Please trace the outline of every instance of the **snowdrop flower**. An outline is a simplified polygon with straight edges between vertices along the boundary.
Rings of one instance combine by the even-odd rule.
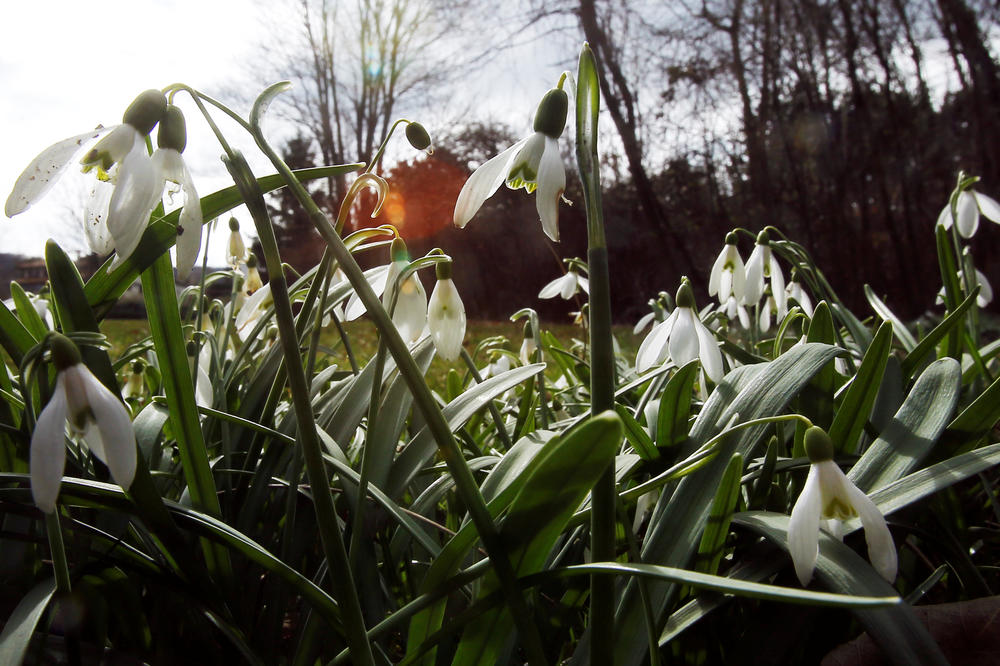
[[[246,341],[261,317],[273,304],[273,300],[269,283],[256,291],[244,301],[237,313],[234,325],[241,340]]]
[[[159,125],[157,139],[158,147],[151,159],[159,183],[158,194],[162,194],[163,188],[167,183],[172,183],[183,193],[184,201],[177,225],[177,274],[180,279],[186,278],[191,272],[201,247],[203,219],[199,196],[194,186],[190,172],[181,155],[186,146],[186,126],[184,116],[178,107],[169,104]],[[145,228],[145,224],[138,224],[134,242],[137,244]],[[119,247],[119,256],[128,256],[132,251],[126,247],[124,252]],[[170,189],[171,198],[177,189]]]
[[[258,263],[255,254],[250,253],[246,260],[247,270],[247,275],[244,282],[243,291],[249,297],[264,286],[258,269]]]
[[[229,221],[230,235],[227,250],[227,262],[234,270],[247,260],[247,249],[240,231],[240,223],[235,217],[231,217]]]
[[[785,300],[785,286],[784,277],[780,267],[770,248],[769,234],[767,230],[763,230],[758,235],[755,246],[745,266],[746,270],[743,302],[747,305],[756,305],[764,294],[765,279],[770,282],[771,290],[778,312],[784,312],[786,307]]]
[[[48,147],[33,160],[19,177],[5,204],[5,215],[12,217],[26,210],[45,195],[64,173],[70,162],[89,141],[103,137],[81,160],[84,172],[96,169],[99,179],[108,180],[112,166],[119,165],[116,177],[117,202],[112,196],[109,203],[117,203],[119,210],[124,201],[137,197],[147,197],[154,186],[151,169],[143,140],[162,117],[167,105],[165,96],[159,90],[148,90],[139,95],[126,110],[121,124],[98,129],[65,139]],[[143,185],[142,192],[117,192],[123,184]]]
[[[542,299],[547,299],[559,296],[566,300],[570,299],[579,291],[589,294],[589,282],[587,278],[580,276],[576,270],[571,269],[567,273],[544,286],[537,296]]]
[[[759,314],[759,326],[761,331],[767,331],[771,328],[772,322],[781,322],[787,314],[787,303],[783,293],[781,298],[775,298],[769,286],[765,291],[765,299]]]
[[[464,305],[451,278],[452,262],[443,262],[436,265],[437,282],[430,297],[427,312],[427,325],[439,356],[447,361],[455,361],[460,354],[466,330],[466,315]]]
[[[427,322],[427,313],[428,305],[426,293],[420,280],[414,272],[409,275],[398,285],[399,277],[409,264],[409,255],[403,240],[397,237],[392,241],[391,250],[392,261],[386,280],[386,288],[382,298],[383,306],[391,313],[393,322],[405,342],[410,343],[417,341],[421,336]]]
[[[133,399],[140,400],[145,388],[144,379],[144,363],[140,360],[134,360],[130,366],[130,371],[122,391],[122,396],[124,400]]]
[[[519,357],[523,364],[526,365],[533,363],[535,354],[538,350],[538,346],[530,320],[525,323],[523,331],[523,340],[519,352]]]
[[[737,236],[733,231],[727,235],[725,247],[720,253],[711,270],[708,288],[709,295],[718,297],[720,305],[725,305],[731,296],[735,297],[737,302],[742,302],[744,297],[744,289],[746,278],[746,269],[737,247]]]
[[[534,133],[482,164],[467,180],[459,195],[454,212],[454,224],[463,229],[486,200],[495,193],[503,182],[512,189],[524,188],[531,194],[537,187],[536,208],[545,233],[554,241],[558,241],[558,204],[565,188],[566,179],[557,141],[564,130],[568,107],[568,95],[563,89],[556,88],[547,92],[538,106],[533,125]]]
[[[988,196],[970,189],[960,192],[957,198],[954,218],[959,234],[964,238],[970,238],[976,233],[979,223],[980,213],[992,222],[1000,224],[1000,203]],[[950,201],[939,214],[937,224],[943,226],[947,229],[951,227],[953,219]]]
[[[65,438],[67,424],[73,437],[82,437],[93,454],[108,466],[114,479],[126,491],[132,483],[136,466],[136,440],[129,414],[124,404],[101,383],[81,361],[79,350],[71,340],[54,332],[47,338],[52,360],[58,372],[55,388],[49,401],[38,417],[30,442],[30,471],[32,492],[36,505],[46,513],[54,512],[65,463]]]
[[[993,301],[993,293],[991,285],[985,275],[977,269],[975,269],[976,283],[981,287],[976,299],[978,307],[983,308]],[[943,285],[937,295],[936,304],[944,304],[945,289]]]
[[[796,573],[803,587],[811,580],[818,553],[818,535],[821,525],[835,536],[839,536],[840,522],[860,515],[868,547],[869,560],[881,576],[890,582],[895,579],[897,571],[897,555],[893,540],[883,516],[872,500],[849,480],[833,460],[834,447],[828,433],[813,425],[805,432],[805,450],[812,464],[804,487],[792,510],[788,530],[788,545]]]
[[[730,295],[725,304],[720,306],[719,311],[723,312],[729,321],[737,319],[744,330],[750,329],[750,319],[749,314],[744,304],[736,299],[735,295]]]
[[[809,295],[797,280],[793,270],[792,281],[787,284],[786,291],[786,299],[792,299],[798,304],[806,315],[811,318],[814,312],[813,304]]]
[[[506,353],[498,353],[495,361],[489,363],[479,371],[484,380],[490,377],[494,377],[504,373],[511,369],[511,357]]]
[[[423,125],[418,122],[408,122],[405,129],[405,135],[409,143],[417,150],[425,151],[429,155],[433,155],[433,147],[431,139],[426,129]]]
[[[718,342],[714,335],[701,321],[695,311],[695,299],[689,282],[684,278],[676,296],[677,306],[667,319],[653,327],[640,346],[636,360],[636,369],[640,374],[662,363],[669,358],[679,367],[697,358],[700,359],[703,371],[713,382],[718,383],[722,378],[723,372],[722,357]]]

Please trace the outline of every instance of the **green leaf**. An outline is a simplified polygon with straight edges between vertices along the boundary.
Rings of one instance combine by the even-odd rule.
[[[903,602],[889,607],[878,609],[854,609],[855,615],[887,657],[897,664],[946,664],[947,662],[936,643],[916,616],[910,606]],[[896,594],[896,590],[888,583],[864,560],[845,544],[821,531],[819,553],[816,564],[816,576],[830,589],[839,594],[878,597],[888,597]],[[763,512],[749,512],[734,515],[733,522],[751,529],[764,536],[787,551],[788,516]]]
[[[692,397],[694,393],[693,389],[700,365],[698,361],[692,361],[677,370],[667,383],[660,398],[656,429],[656,442],[658,447],[671,447],[681,443],[688,437],[688,431]]]
[[[891,348],[893,326],[888,322],[882,322],[863,358],[861,365],[846,391],[829,430],[829,435],[837,451],[852,453],[856,450],[858,440],[874,404]]]
[[[948,314],[941,323],[926,335],[920,342],[914,350],[910,352],[902,362],[903,377],[909,379],[929,354],[933,352],[937,344],[951,331],[963,323],[965,314],[976,301],[980,288],[978,285],[969,296],[955,309]],[[950,339],[960,341],[959,336],[951,336]],[[959,354],[956,350],[954,354],[948,354],[954,358]]]
[[[10,287],[11,296],[17,310],[19,319],[25,327],[37,341],[43,340],[49,330],[33,305],[22,287],[16,282],[11,282]]]
[[[0,635],[0,663],[13,665],[22,663],[38,623],[52,599],[56,589],[55,579],[46,579],[33,587],[24,598],[20,601],[7,620]]]
[[[10,356],[16,366],[20,366],[24,356],[36,343],[35,339],[20,320],[16,317],[4,303],[0,301],[0,345]]]
[[[650,461],[655,460],[659,457],[659,453],[645,428],[633,417],[630,409],[620,403],[615,403],[615,410],[623,424],[626,438],[637,454],[644,460]]]
[[[960,451],[972,446],[992,429],[1000,419],[1000,378],[998,378],[950,423],[942,438],[942,442],[950,452]]]
[[[732,515],[737,507],[743,467],[743,457],[736,452],[730,459],[719,484],[699,546],[697,556],[697,569],[703,573],[716,574],[721,561]]]
[[[920,375],[903,404],[885,429],[849,472],[848,477],[865,493],[878,489],[902,477],[916,467],[932,448],[951,417],[959,397],[961,371],[958,362],[948,357],[933,363]]]
[[[869,285],[864,284],[864,292],[866,297],[873,309],[883,320],[892,324],[894,334],[900,343],[907,352],[911,352],[917,346],[917,342],[905,325],[874,292]]]

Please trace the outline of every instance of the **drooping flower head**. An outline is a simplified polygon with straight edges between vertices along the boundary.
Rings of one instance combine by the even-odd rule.
[[[392,241],[391,248],[392,263],[389,268],[385,290],[382,297],[383,305],[392,316],[392,320],[404,341],[411,343],[417,341],[422,334],[427,322],[427,296],[419,277],[414,273],[409,274],[400,284],[398,278],[409,265],[409,254],[404,241],[398,237]]]
[[[230,234],[227,249],[227,262],[234,270],[247,259],[247,249],[240,231],[240,224],[236,217],[231,217],[228,223],[230,230]]]
[[[980,217],[980,213],[992,222],[1000,224],[1000,203],[988,196],[970,189],[959,192],[956,202],[955,210],[953,214],[950,202],[943,208],[937,220],[937,224],[949,229],[954,219],[959,234],[964,238],[971,238],[977,231]]]
[[[164,185],[172,183],[169,193],[171,197],[178,189],[182,192],[184,199],[177,226],[177,272],[179,278],[184,279],[190,274],[201,246],[203,217],[199,197],[193,183],[189,169],[183,159],[182,154],[186,146],[186,124],[181,109],[169,104],[158,127],[157,139],[158,147],[152,157],[153,166],[159,181],[158,193],[162,193]],[[145,226],[140,226],[135,242],[137,243]]]
[[[129,239],[121,236],[123,230],[144,214],[147,219],[160,194],[156,189],[156,177],[146,148],[144,139],[162,118],[167,106],[166,97],[159,90],[147,90],[139,95],[126,110],[121,124],[104,127],[57,142],[40,153],[19,176],[5,204],[5,215],[12,217],[26,210],[45,195],[64,173],[75,156],[95,139],[100,139],[80,160],[84,173],[93,172],[96,176],[85,210],[85,228],[88,241],[94,251],[104,255],[114,247],[122,259],[132,252],[127,246]]]
[[[559,296],[566,300],[572,299],[575,294],[581,292],[589,294],[589,282],[587,278],[580,275],[575,268],[571,268],[562,276],[546,284],[540,291],[538,295],[539,299],[547,299]]]
[[[61,334],[51,333],[47,339],[52,361],[57,370],[56,386],[49,401],[38,417],[30,442],[30,471],[32,492],[36,505],[46,513],[54,511],[65,463],[65,441],[67,425],[72,436],[82,438],[95,456],[107,465],[115,482],[127,490],[132,483],[136,466],[136,440],[128,410],[118,397],[106,388],[82,362],[79,351],[73,342]]]
[[[244,282],[243,291],[248,297],[253,294],[263,286],[262,280],[258,268],[258,262],[255,254],[251,252],[246,259],[247,271],[247,275]]]
[[[427,313],[427,325],[439,356],[447,361],[455,361],[460,354],[466,330],[466,315],[464,305],[451,277],[451,261],[438,263],[436,267],[437,282],[430,296]]]
[[[695,309],[696,304],[690,283],[684,278],[676,296],[676,307],[666,320],[655,325],[640,345],[636,360],[636,369],[640,374],[663,363],[669,358],[679,367],[698,358],[706,375],[717,384],[722,378],[723,370],[722,357],[716,337],[701,321]]]
[[[568,110],[568,95],[562,88],[554,88],[546,93],[537,109],[533,127],[534,133],[484,163],[467,180],[458,197],[454,213],[454,224],[463,229],[487,199],[494,194],[503,182],[512,189],[524,188],[530,193],[536,191],[536,207],[545,233],[554,241],[558,241],[558,203],[565,189],[565,173],[557,142],[564,129]]]
[[[433,154],[433,147],[431,139],[427,131],[422,124],[415,122],[409,122],[406,126],[405,131],[405,135],[411,146],[418,150],[424,151],[429,155]]]
[[[523,330],[523,339],[519,351],[519,357],[523,364],[527,365],[536,361],[535,356],[538,350],[538,346],[533,327],[530,318],[525,322]]]
[[[863,526],[868,547],[869,560],[881,576],[892,583],[897,574],[897,555],[893,540],[883,516],[871,499],[851,482],[833,460],[834,446],[828,434],[819,427],[813,426],[806,431],[804,438],[805,449],[811,465],[805,485],[792,511],[788,529],[788,546],[796,573],[803,587],[811,580],[818,554],[818,539],[820,526],[839,538],[839,522],[859,516]]]
[[[708,292],[710,296],[717,296],[720,305],[725,305],[731,296],[735,297],[737,303],[742,303],[744,298],[744,289],[746,278],[746,269],[737,247],[737,234],[731,231],[726,237],[726,244],[714,263],[709,278]]]
[[[771,287],[771,294],[775,303],[775,311],[780,312],[786,312],[784,276],[770,246],[769,232],[765,229],[758,234],[754,249],[746,263],[746,276],[744,290],[744,302],[747,306],[758,304],[764,293],[765,280],[769,282]]]

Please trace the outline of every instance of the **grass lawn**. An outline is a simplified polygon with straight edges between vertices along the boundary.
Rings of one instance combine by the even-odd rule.
[[[506,337],[509,341],[506,348],[517,353],[522,340],[523,322],[514,322],[469,321],[464,347],[471,353],[482,340],[496,336]],[[128,346],[143,339],[149,335],[148,323],[142,319],[110,319],[102,322],[101,329],[111,345],[110,355],[114,362]],[[345,327],[358,363],[362,364],[373,356],[377,347],[377,338],[374,326],[365,319],[347,323]],[[335,327],[331,324],[324,331],[322,340],[324,345],[333,351],[331,361],[344,369],[349,369],[350,365]],[[568,349],[575,339],[580,340],[585,334],[584,330],[572,324],[556,324],[543,322],[542,328],[551,332]],[[453,367],[464,373],[465,367],[461,360],[450,363],[435,357],[428,374],[431,385],[436,388],[443,386],[449,369]],[[630,326],[617,326],[614,332],[624,354],[634,356],[642,337],[633,334]],[[481,356],[475,360],[480,367],[485,364],[486,359]]]

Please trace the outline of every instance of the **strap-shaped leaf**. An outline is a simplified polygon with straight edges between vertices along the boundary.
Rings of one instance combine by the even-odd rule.
[[[838,451],[853,453],[856,449],[858,440],[875,402],[892,343],[892,324],[883,321],[867,350],[858,371],[848,387],[829,430],[829,435]]]
[[[693,389],[700,365],[697,361],[692,361],[676,371],[667,383],[660,398],[656,430],[656,442],[658,447],[670,447],[681,443],[687,438],[691,408],[691,401],[694,394]]]
[[[866,297],[875,312],[885,321],[890,322],[893,326],[893,331],[900,343],[907,352],[911,352],[916,347],[917,342],[905,325],[874,292],[869,285],[864,284],[864,292]]]
[[[904,476],[918,465],[933,447],[952,415],[959,396],[961,370],[957,360],[945,358],[934,362],[920,375],[903,404],[885,429],[849,472],[848,477],[864,492],[876,490]]]
[[[623,424],[626,438],[635,451],[643,460],[651,461],[659,458],[659,453],[645,428],[632,416],[631,410],[620,403],[615,403],[615,410]]]
[[[22,663],[37,625],[53,597],[56,589],[55,579],[47,579],[34,586],[18,604],[7,620],[0,636],[0,663],[13,665]]]
[[[704,573],[715,574],[721,561],[731,519],[737,505],[743,467],[743,457],[737,452],[730,459],[718,487],[697,553],[697,570]]]

